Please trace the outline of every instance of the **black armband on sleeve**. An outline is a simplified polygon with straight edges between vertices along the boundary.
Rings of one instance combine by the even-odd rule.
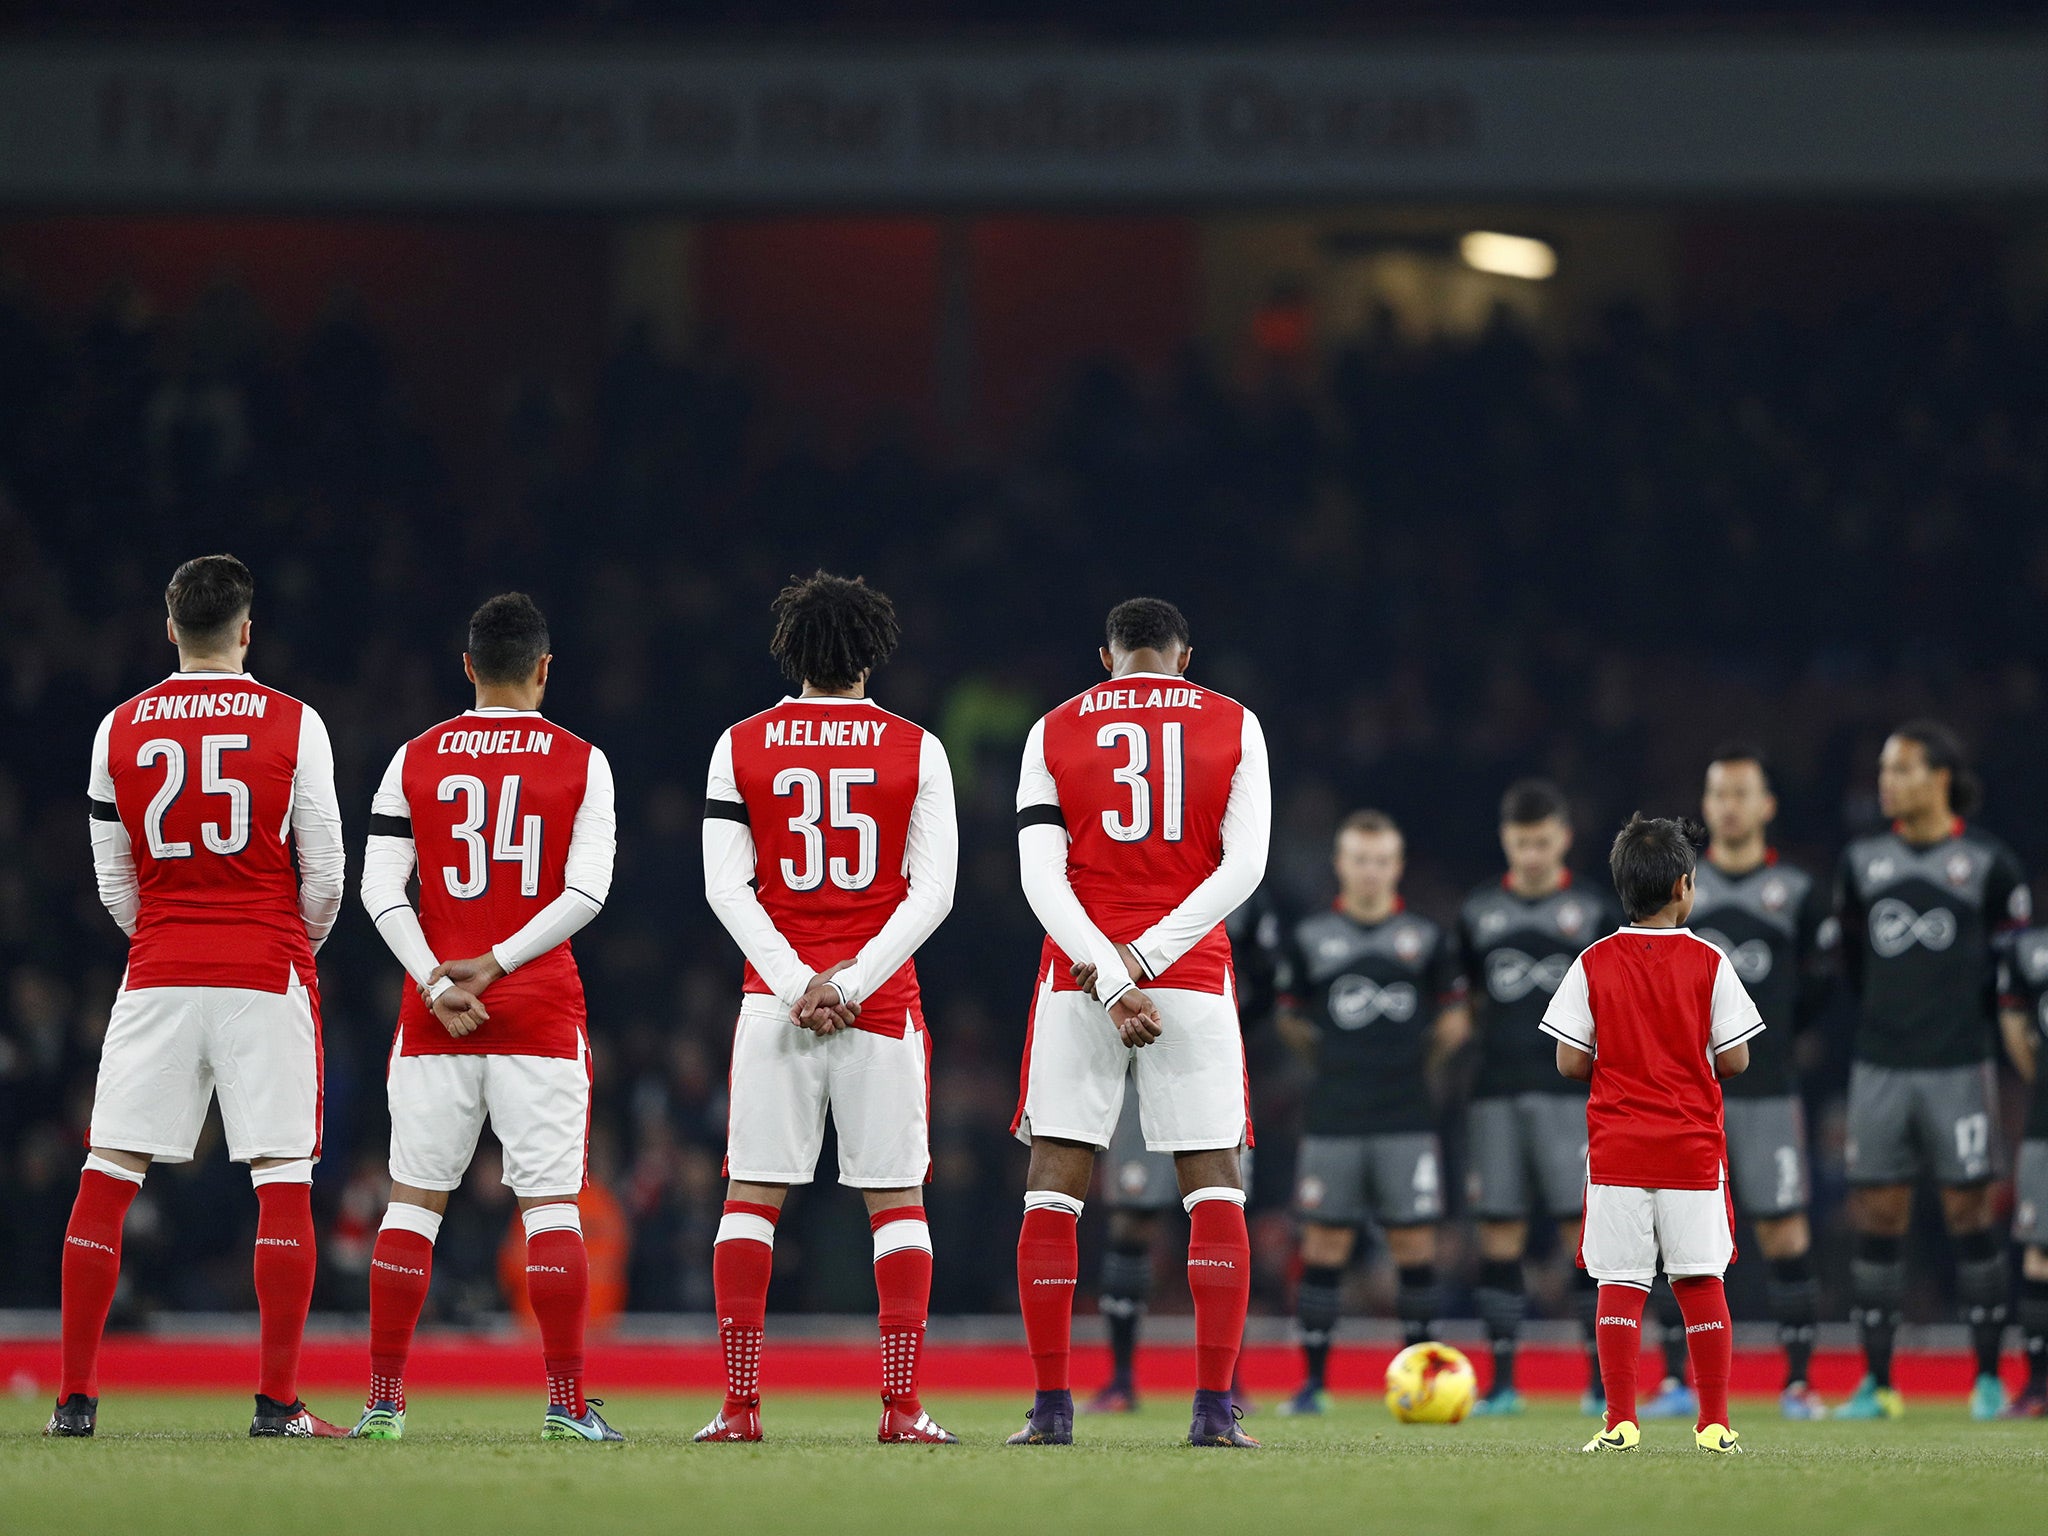
[[[91,820],[110,822],[118,822],[120,818],[118,808],[113,802],[101,800],[96,797],[89,797],[89,812]]]
[[[740,802],[732,802],[708,798],[705,808],[706,819],[722,819],[748,825],[749,819],[745,805]]]
[[[1019,831],[1034,825],[1051,825],[1066,830],[1063,813],[1057,804],[1042,804],[1021,808],[1017,814],[1017,824]]]
[[[396,837],[411,840],[414,836],[411,820],[407,817],[372,812],[368,825],[368,835]]]

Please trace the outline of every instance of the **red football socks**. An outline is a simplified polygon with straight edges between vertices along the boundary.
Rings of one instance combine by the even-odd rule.
[[[76,1394],[98,1396],[97,1359],[110,1307],[118,1285],[122,1231],[125,1215],[141,1187],[140,1182],[103,1173],[89,1167],[84,1169],[66,1232],[61,1266],[62,1282],[60,1400]]]
[[[882,1398],[912,1414],[919,1412],[918,1373],[921,1348],[927,1325],[933,1262],[928,1223],[921,1205],[888,1209],[871,1215],[882,1363]]]
[[[1028,1194],[1017,1252],[1019,1302],[1039,1392],[1057,1392],[1070,1390],[1071,1326],[1078,1267],[1077,1223],[1083,1202],[1064,1195],[1035,1191]]]
[[[1670,1284],[1685,1322],[1689,1355],[1700,1408],[1697,1430],[1715,1424],[1729,1426],[1728,1393],[1732,1362],[1732,1322],[1722,1279],[1714,1276],[1675,1277]]]
[[[727,1378],[726,1411],[730,1416],[758,1402],[766,1304],[771,1275],[777,1207],[759,1203],[727,1200],[713,1252],[714,1293]]]
[[[296,1380],[307,1316],[313,1292],[317,1261],[309,1182],[279,1180],[256,1185],[259,1213],[253,1267],[260,1322],[259,1393],[287,1406],[298,1400]]]
[[[1186,1198],[1190,1227],[1187,1273],[1194,1306],[1197,1364],[1197,1388],[1204,1391],[1229,1393],[1242,1344],[1250,1295],[1250,1247],[1241,1191],[1219,1188],[1198,1190]]]
[[[574,1216],[574,1206],[566,1202],[568,1216],[554,1216],[562,1207],[533,1207],[526,1214],[528,1232],[526,1273],[528,1298],[540,1330],[550,1405],[580,1419],[587,1410],[582,1389],[585,1329],[589,1290],[587,1253],[580,1225],[542,1225],[549,1220],[567,1221]]]
[[[369,1282],[371,1381],[368,1402],[388,1402],[402,1412],[405,1406],[403,1377],[417,1325],[430,1289],[434,1243],[421,1232],[387,1224],[378,1233],[371,1260]],[[422,1211],[436,1225],[439,1221]]]
[[[1622,1422],[1636,1422],[1638,1413],[1637,1398],[1641,1350],[1641,1320],[1648,1292],[1631,1284],[1602,1283],[1598,1287],[1595,1332],[1600,1374],[1606,1397],[1606,1428],[1610,1430]]]

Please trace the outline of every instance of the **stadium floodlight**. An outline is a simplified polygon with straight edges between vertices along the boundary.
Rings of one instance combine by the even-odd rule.
[[[1473,231],[1464,235],[1459,242],[1460,255],[1467,265],[1477,271],[1528,280],[1544,280],[1554,276],[1557,266],[1556,252],[1550,244],[1540,239],[1491,231]]]

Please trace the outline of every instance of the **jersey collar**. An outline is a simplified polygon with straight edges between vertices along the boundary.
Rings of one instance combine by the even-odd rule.
[[[230,679],[239,681],[254,682],[253,675],[245,671],[207,670],[198,670],[186,671],[175,671],[167,677],[166,682],[197,680],[205,681]]]
[[[784,696],[783,705],[872,705],[875,701],[870,697],[851,697],[831,695],[817,695],[813,696]]]
[[[1957,816],[1952,818],[1947,834],[1933,843],[1925,844],[1914,844],[1906,836],[1902,821],[1892,821],[1890,829],[1893,834],[1913,848],[1937,846],[1939,842],[1962,836],[1966,829],[1966,822],[1964,818]]]
[[[1624,924],[1616,932],[1657,936],[1671,934],[1679,934],[1690,935],[1691,931],[1688,925],[1669,928],[1654,928],[1631,924]]]
[[[520,710],[505,706],[487,706],[483,707],[473,707],[463,712],[465,716],[471,715],[497,717],[530,718],[540,718],[542,713],[538,710]]]

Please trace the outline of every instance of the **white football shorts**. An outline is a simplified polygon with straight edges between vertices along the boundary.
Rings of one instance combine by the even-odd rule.
[[[1123,1108],[1127,1074],[1136,1089],[1145,1146],[1154,1153],[1234,1149],[1249,1140],[1249,1113],[1243,1040],[1234,995],[1148,987],[1161,1016],[1162,1036],[1142,1049],[1124,1046],[1104,1006],[1089,993],[1053,990],[1049,974],[1041,979],[1025,1054],[1023,1091],[1015,1131],[1027,1143],[1035,1134],[1107,1148]]]
[[[317,1002],[293,971],[285,992],[206,987],[123,988],[116,994],[102,1048],[89,1140],[92,1146],[141,1153],[166,1163],[190,1161],[212,1097],[218,1096],[230,1158],[241,1163],[264,1158],[319,1159],[321,1136],[322,1057]]]
[[[1649,1287],[1657,1272],[1661,1255],[1663,1271],[1670,1277],[1723,1276],[1735,1253],[1728,1189],[1724,1173],[1722,1185],[1715,1189],[1651,1189],[1591,1184],[1587,1185],[1580,1255],[1586,1271],[1597,1280]]]
[[[452,1191],[462,1184],[486,1118],[503,1149],[503,1183],[521,1198],[575,1198],[585,1184],[591,1096],[591,1071],[587,1041],[580,1039],[577,1058],[484,1054],[393,1055],[387,1078],[392,1129],[388,1170],[393,1180],[423,1190]]]
[[[743,1182],[782,1185],[809,1184],[814,1178],[829,1108],[837,1138],[839,1183],[860,1189],[901,1189],[923,1185],[930,1170],[928,1049],[925,1029],[914,1017],[901,1039],[851,1028],[822,1037],[793,1023],[786,1007],[772,997],[749,995],[743,1001],[736,1026],[731,1067],[727,1175]]]

